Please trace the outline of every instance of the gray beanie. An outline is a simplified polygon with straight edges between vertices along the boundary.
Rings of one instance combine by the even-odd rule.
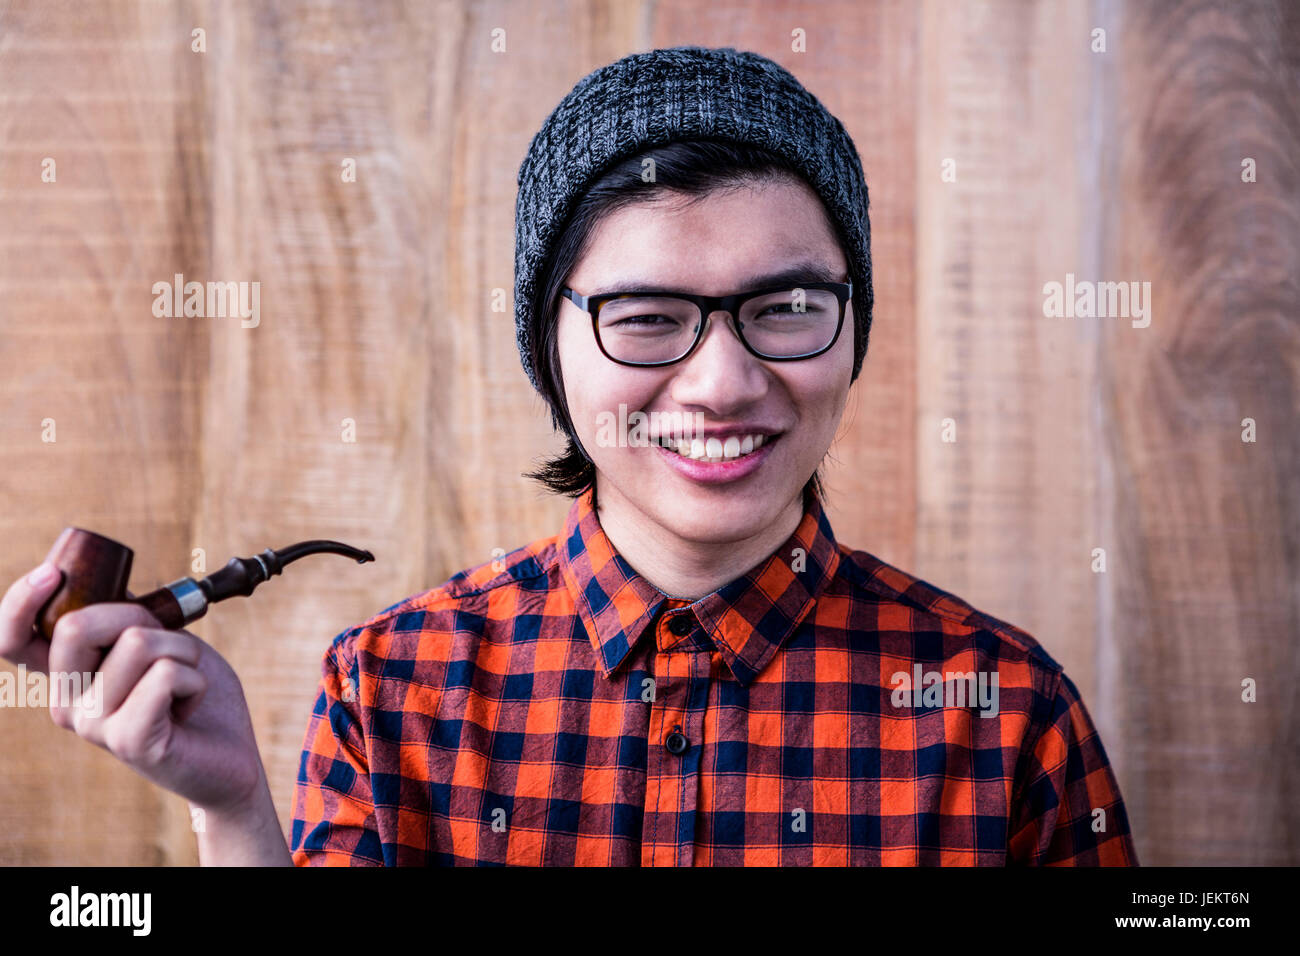
[[[648,148],[686,139],[709,138],[765,147],[795,165],[827,207],[844,248],[854,288],[852,300],[855,323],[853,379],[858,376],[867,345],[873,299],[867,185],[855,145],[841,123],[783,67],[759,54],[727,48],[683,46],[632,54],[587,74],[561,101],[534,136],[519,171],[516,213],[515,306],[517,341],[524,369],[535,389],[541,389],[530,353],[539,320],[537,297],[544,267],[576,201],[609,167]]]

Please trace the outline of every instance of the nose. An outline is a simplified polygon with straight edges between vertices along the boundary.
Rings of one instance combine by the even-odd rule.
[[[707,406],[719,417],[727,417],[736,411],[761,399],[768,389],[768,373],[760,360],[747,351],[734,325],[739,320],[726,311],[718,310],[709,314],[704,336],[692,354],[679,366],[680,370],[674,379],[671,393],[674,401],[683,405]]]
[[[741,342],[735,324],[738,320],[732,313],[720,309],[708,314],[706,320],[709,324],[699,348],[703,347],[711,334],[715,334],[716,327],[725,327],[729,332],[731,337]],[[743,341],[740,345],[743,349]]]

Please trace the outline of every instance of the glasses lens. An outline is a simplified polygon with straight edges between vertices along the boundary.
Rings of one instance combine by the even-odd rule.
[[[840,319],[839,301],[834,293],[826,290],[795,288],[751,299],[742,305],[740,319],[745,340],[758,352],[773,357],[793,357],[817,352],[829,346],[835,335]]]
[[[601,345],[610,356],[618,361],[645,364],[671,361],[680,357],[689,350],[694,340],[700,319],[699,308],[692,302],[664,297],[624,297],[605,302],[599,309],[597,324]]]

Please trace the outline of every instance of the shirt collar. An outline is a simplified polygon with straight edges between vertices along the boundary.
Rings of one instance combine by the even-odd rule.
[[[822,504],[809,494],[801,521],[790,538],[753,569],[693,603],[670,599],[642,577],[616,552],[600,525],[589,488],[571,505],[557,549],[564,579],[608,679],[617,669],[662,611],[686,606],[716,646],[736,681],[748,686],[811,611],[817,598],[838,570],[840,553]]]

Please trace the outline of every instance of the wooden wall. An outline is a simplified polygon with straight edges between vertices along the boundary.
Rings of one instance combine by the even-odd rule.
[[[39,561],[63,525],[87,526],[134,546],[136,593],[187,573],[196,547],[213,569],[230,557],[321,536],[373,549],[376,565],[310,558],[247,602],[233,601],[191,628],[230,659],[244,683],[278,808],[287,827],[299,751],[325,646],[336,633],[464,568],[558,528],[567,505],[519,477],[536,456],[559,447],[517,361],[510,308],[516,168],[541,120],[583,74],[632,50],[688,43],[755,49],[786,65],[844,122],[860,148],[871,192],[877,303],[871,346],[828,470],[836,534],[1034,633],[1080,686],[1116,768],[1145,864],[1300,863],[1299,562],[1297,410],[1300,405],[1300,8],[1286,0],[1210,3],[1042,0],[831,2],[239,2],[18,0],[0,5],[0,577],[5,586]],[[197,859],[186,806],[31,710],[0,709],[0,864],[190,864]],[[179,273],[187,279],[260,282],[260,321],[154,317],[152,285]],[[1044,317],[1042,286],[1077,279],[1151,282],[1153,321]],[[1243,678],[1258,682],[1257,702],[1241,701]],[[794,29],[806,31],[807,53],[790,50]],[[341,181],[344,158],[356,159],[356,182]],[[1243,158],[1256,160],[1256,182],[1242,182]],[[495,27],[506,29],[506,52],[490,49]],[[193,28],[205,29],[206,52],[191,50]],[[1254,419],[1258,440],[1242,442],[1243,418]]]

